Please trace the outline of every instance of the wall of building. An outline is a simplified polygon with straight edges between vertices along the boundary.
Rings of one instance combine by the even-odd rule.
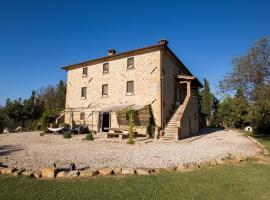
[[[180,127],[178,135],[178,139],[181,139],[193,136],[198,134],[199,132],[199,124],[198,105],[198,101],[196,93],[193,93],[188,100],[185,106],[182,116],[180,120]]]
[[[95,64],[88,66],[88,77],[82,77],[82,68],[73,69],[68,71],[67,76],[66,112],[65,118],[65,122],[69,124],[71,117],[71,109],[73,113],[73,119],[76,124],[87,124],[91,129],[92,125],[94,130],[98,129],[98,121],[99,116],[97,111],[99,111],[106,107],[137,104],[135,105],[143,105],[152,104],[153,113],[157,125],[160,125],[160,56],[160,50],[152,52],[134,56],[135,69],[127,70],[127,58],[123,58],[109,62],[109,74],[103,74],[103,63]],[[126,87],[127,81],[134,81],[134,95],[130,96],[126,95]],[[108,84],[108,97],[102,98],[102,84]],[[81,99],[81,87],[87,87],[87,95],[86,99]],[[80,121],[80,112],[85,112],[85,121]],[[117,126],[116,121],[116,116],[112,116],[112,127]]]
[[[163,119],[165,124],[166,124],[176,109],[177,108],[176,101],[180,103],[182,103],[183,100],[186,94],[186,86],[187,85],[183,84],[180,85],[180,83],[177,79],[178,75],[189,75],[185,68],[181,66],[181,64],[177,62],[173,56],[167,51],[163,51],[165,52],[162,52],[162,66],[163,88],[162,92],[163,96]]]

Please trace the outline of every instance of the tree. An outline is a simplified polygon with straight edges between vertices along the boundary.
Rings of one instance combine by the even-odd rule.
[[[208,125],[210,125],[211,119],[211,108],[212,104],[211,99],[211,94],[210,92],[209,83],[207,79],[204,79],[204,90],[202,92],[202,98],[201,109],[202,113],[206,116],[207,124]]]
[[[231,97],[229,96],[227,96],[220,104],[217,111],[217,121],[216,123],[226,128],[229,127],[234,127],[233,119],[234,120],[232,113],[232,101],[233,101]]]
[[[32,130],[36,128],[39,121],[46,125],[54,120],[59,115],[59,111],[62,111],[65,107],[65,100],[66,86],[64,81],[60,80],[56,87],[51,85],[41,89],[37,90],[38,91],[33,90],[30,97],[27,99],[20,99],[13,100],[7,99],[5,106],[0,107],[0,132],[2,132],[3,127],[6,126],[11,129],[18,127],[16,126],[21,126],[27,130]]]
[[[251,123],[254,128],[255,128],[257,132],[261,133],[270,134],[270,86],[268,85],[263,84],[259,86],[258,86],[256,90],[253,95],[255,100],[253,104],[252,105],[251,115],[252,123]]]
[[[232,111],[234,127],[237,128],[243,128],[247,125],[250,125],[249,105],[244,95],[243,90],[242,88],[239,88],[235,96],[232,100]]]
[[[227,74],[224,79],[219,82],[220,92],[227,94],[235,94],[235,97],[233,97],[233,103],[231,107],[230,106],[232,117],[233,125],[238,128],[242,128],[246,125],[249,124],[253,125],[254,129],[257,131],[265,133],[269,133],[270,125],[270,90],[269,92],[270,84],[270,46],[268,42],[268,39],[264,37],[254,44],[247,53],[247,54],[240,57],[235,58],[233,61],[233,66],[232,71]]]
[[[0,107],[0,133],[4,131],[3,130],[5,127],[5,122],[6,118],[5,120],[6,117],[4,111],[4,109],[1,105]]]
[[[62,111],[65,107],[65,102],[66,90],[66,86],[63,80],[60,80],[57,86],[56,93],[56,108],[57,110]]]
[[[255,44],[248,52],[246,55],[235,58],[232,63],[233,67],[232,71],[227,74],[223,80],[219,81],[219,87],[221,92],[224,93],[230,92],[234,92],[238,89],[242,87],[244,95],[251,99],[252,99],[252,94],[260,84],[264,83],[269,84],[270,78],[270,47],[267,38],[264,37],[257,42]]]

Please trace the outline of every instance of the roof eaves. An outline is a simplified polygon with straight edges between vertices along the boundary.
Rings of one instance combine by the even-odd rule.
[[[167,46],[163,44],[158,44],[156,45],[148,46],[143,48],[135,49],[136,50],[127,51],[113,55],[109,56],[107,56],[95,59],[89,60],[75,64],[64,66],[66,67],[62,67],[62,69],[67,70],[68,70],[85,66],[92,64],[100,63],[103,62],[116,59],[123,56],[127,56],[133,54],[134,54],[145,51],[153,49],[153,50],[158,49],[159,49],[164,46]]]

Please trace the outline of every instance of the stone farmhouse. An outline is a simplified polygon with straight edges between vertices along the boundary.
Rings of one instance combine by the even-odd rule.
[[[65,122],[71,124],[80,124],[87,125],[90,130],[102,133],[114,129],[127,129],[129,123],[128,116],[125,111],[132,108],[135,112],[135,131],[141,134],[146,134],[146,130],[149,123],[154,121],[156,134],[165,140],[177,140],[197,134],[199,130],[200,115],[198,109],[198,89],[203,86],[200,82],[177,57],[169,47],[167,40],[160,40],[158,44],[125,52],[118,53],[113,49],[109,49],[107,56],[63,67],[67,72],[67,87],[65,117]]]

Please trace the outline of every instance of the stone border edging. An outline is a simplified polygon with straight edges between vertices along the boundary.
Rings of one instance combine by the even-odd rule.
[[[255,146],[257,146],[261,149],[261,153],[265,155],[268,155],[269,153],[265,146],[263,145],[258,141],[252,137],[248,135],[247,136],[250,140],[251,141],[257,145]]]
[[[21,176],[25,176],[37,178],[64,178],[87,177],[99,176],[122,175],[142,175],[157,174],[162,172],[181,171],[189,171],[193,170],[198,169],[205,166],[213,166],[229,164],[235,164],[244,162],[248,159],[240,154],[232,156],[230,154],[227,158],[219,159],[221,158],[206,160],[199,163],[191,163],[179,164],[176,166],[165,168],[136,168],[138,169],[130,168],[122,168],[118,167],[112,168],[107,167],[96,170],[86,169],[74,170],[70,170],[72,171],[62,169],[54,168],[50,167],[44,168],[40,171],[35,171],[19,169],[11,168],[5,167],[7,168],[0,168],[0,174],[8,175],[12,175],[17,177]]]

